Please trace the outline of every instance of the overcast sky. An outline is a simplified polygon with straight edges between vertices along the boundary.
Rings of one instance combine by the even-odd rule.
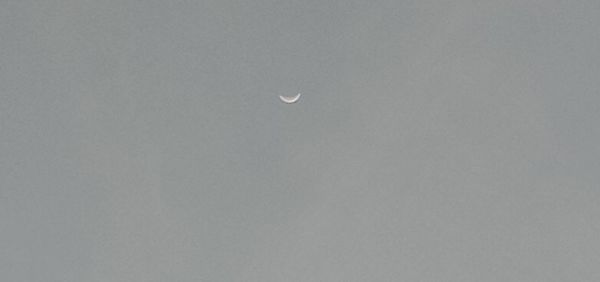
[[[600,281],[600,92],[600,1],[219,1],[63,1],[0,1],[0,277],[7,281],[532,281]],[[298,103],[289,105],[279,102],[278,96],[303,93]]]

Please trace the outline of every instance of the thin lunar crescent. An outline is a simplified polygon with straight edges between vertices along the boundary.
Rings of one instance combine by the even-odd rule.
[[[298,95],[292,96],[284,96],[280,95],[279,97],[281,101],[285,103],[290,104],[294,103],[298,101],[301,95],[301,93],[296,94]]]

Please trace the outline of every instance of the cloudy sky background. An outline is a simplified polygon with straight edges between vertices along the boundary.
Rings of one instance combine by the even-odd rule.
[[[600,219],[600,94],[600,3],[591,1],[325,1],[0,1],[0,276],[11,281],[600,281]],[[304,93],[298,104],[284,105],[276,96]]]

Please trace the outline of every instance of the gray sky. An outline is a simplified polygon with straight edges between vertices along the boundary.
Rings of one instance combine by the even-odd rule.
[[[600,94],[600,4],[596,1],[89,1],[0,1],[0,276],[9,281],[600,281],[600,205]],[[300,93],[304,93],[298,104],[284,105],[277,96]]]

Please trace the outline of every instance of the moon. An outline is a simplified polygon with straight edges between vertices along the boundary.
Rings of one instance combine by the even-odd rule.
[[[281,101],[287,104],[291,104],[297,102],[299,99],[301,95],[301,93],[296,94],[298,95],[292,96],[284,96],[280,95],[279,97]]]

